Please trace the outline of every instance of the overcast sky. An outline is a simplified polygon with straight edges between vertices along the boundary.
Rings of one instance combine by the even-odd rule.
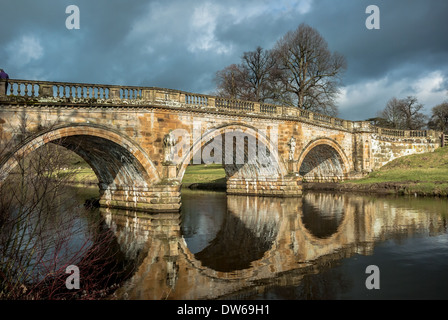
[[[337,101],[340,117],[352,120],[363,120],[376,115],[392,97],[403,98],[410,95],[416,96],[429,112],[432,107],[448,99],[448,0],[272,0],[235,0],[225,1],[181,0],[156,1],[151,0],[0,0],[0,67],[9,73],[10,78],[161,87],[211,95],[215,89],[214,77],[217,71],[233,63],[239,63],[242,54],[259,46],[269,50],[282,35],[304,23],[316,28],[327,41],[331,51],[337,51],[347,58],[348,67],[343,77],[344,85]],[[364,24],[368,16],[365,9],[370,5],[377,5],[380,10],[380,30],[368,30]],[[66,7],[70,5],[77,5],[80,11],[80,29],[66,29]]]

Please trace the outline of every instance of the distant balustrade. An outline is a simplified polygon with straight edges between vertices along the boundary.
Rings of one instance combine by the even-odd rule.
[[[187,93],[185,95],[184,93],[185,99],[185,104],[189,105],[200,106],[204,106],[202,107],[208,106],[208,97],[204,95],[200,95]]]
[[[263,113],[272,114],[276,114],[278,112],[277,109],[278,108],[282,108],[280,107],[275,105],[262,103],[261,105],[260,103],[260,112]]]
[[[409,131],[410,137],[427,137],[428,135],[428,131],[426,130],[411,130]]]
[[[313,119],[316,121],[328,123],[331,123],[332,117],[326,115],[315,113],[314,114]]]

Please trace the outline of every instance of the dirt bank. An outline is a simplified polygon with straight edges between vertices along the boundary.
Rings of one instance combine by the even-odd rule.
[[[444,187],[440,189],[436,188],[432,188],[429,190],[420,190],[419,185],[423,182],[417,182],[409,181],[407,182],[392,182],[370,183],[362,184],[345,182],[347,183],[303,183],[303,191],[320,191],[361,193],[378,194],[414,195],[421,196],[440,196],[444,197],[448,194]],[[184,184],[184,187],[194,190],[221,191],[226,191],[226,183],[194,183],[192,184]]]
[[[226,183],[216,182],[212,182],[208,183],[197,183],[187,184],[183,184],[183,187],[186,187],[193,190],[197,190],[216,191],[226,191]]]
[[[424,182],[405,181],[403,182],[392,182],[370,183],[363,184],[357,183],[303,183],[303,190],[324,191],[353,192],[377,194],[391,194],[406,195],[429,196],[446,196],[447,190],[435,188],[432,188],[428,190],[424,190],[418,187]],[[441,185],[444,182],[440,182]]]

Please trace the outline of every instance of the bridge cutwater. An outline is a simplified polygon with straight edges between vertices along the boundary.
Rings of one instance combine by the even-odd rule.
[[[396,158],[409,154],[433,151],[444,144],[443,133],[431,130],[396,130],[377,127],[366,121],[349,121],[293,107],[229,99],[162,88],[39,81],[9,79],[7,87],[3,80],[0,84],[0,150],[5,150],[0,159],[0,184],[4,181],[20,159],[47,143],[54,143],[74,151],[90,165],[98,177],[102,206],[156,212],[178,212],[181,206],[181,181],[189,163],[200,163],[206,157],[222,161],[227,175],[227,194],[285,197],[298,197],[302,195],[302,184],[307,181],[318,182],[335,181],[358,178]]]

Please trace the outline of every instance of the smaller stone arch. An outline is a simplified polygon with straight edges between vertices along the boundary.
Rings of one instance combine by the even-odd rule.
[[[347,178],[350,171],[350,165],[347,157],[344,151],[336,141],[332,139],[324,137],[320,137],[310,142],[302,151],[299,156],[298,161],[299,174],[303,177],[304,181],[322,182],[327,181],[343,180]]]
[[[260,143],[265,146],[269,150],[272,162],[271,172],[265,172],[265,174],[282,176],[287,175],[287,168],[278,154],[277,145],[267,137],[254,127],[238,123],[236,124],[228,124],[207,130],[202,136],[201,138],[193,142],[192,146],[183,158],[179,168],[177,178],[181,181],[187,167],[190,163],[196,153],[201,151],[205,144],[216,137],[237,132],[241,132],[241,135],[253,137]],[[273,169],[276,172],[272,172]]]
[[[263,131],[247,125],[238,123],[231,123],[206,131],[201,138],[195,141],[181,161],[178,170],[177,180],[181,181],[187,167],[190,163],[196,153],[202,152],[204,145],[216,137],[225,135],[225,157],[227,157],[227,142],[232,141],[231,146],[236,153],[240,152],[240,161],[243,156],[248,161],[243,163],[224,163],[227,178],[226,189],[228,194],[246,195],[267,196],[292,197],[301,196],[302,190],[299,178],[300,177],[289,175],[283,160],[279,155],[277,142],[267,137]],[[250,137],[248,142],[240,144],[237,142]],[[233,159],[238,159],[238,155]],[[232,137],[233,133],[236,137]]]

